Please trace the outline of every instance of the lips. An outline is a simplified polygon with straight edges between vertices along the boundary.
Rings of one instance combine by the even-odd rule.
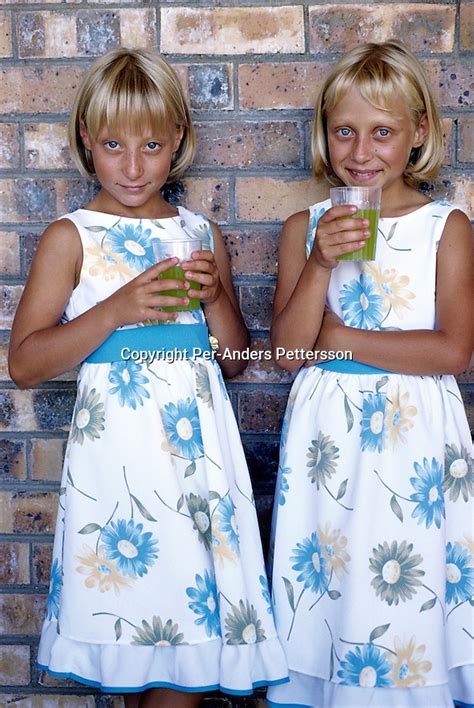
[[[364,182],[369,181],[378,177],[381,171],[382,170],[357,170],[346,168],[348,173],[349,173],[353,180],[360,182]]]
[[[119,184],[120,188],[127,190],[125,191],[133,192],[137,192],[142,190],[147,186],[145,185],[127,185]]]

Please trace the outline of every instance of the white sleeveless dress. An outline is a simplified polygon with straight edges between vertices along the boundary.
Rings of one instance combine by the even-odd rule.
[[[471,437],[458,386],[453,376],[409,376],[368,369],[366,374],[344,373],[317,366],[300,369],[291,391],[283,424],[272,540],[274,544],[273,597],[277,628],[286,652],[290,671],[290,684],[269,689],[270,706],[352,708],[356,706],[446,708],[456,702],[474,704],[474,630],[472,622],[474,598],[473,469]],[[403,217],[380,219],[375,262],[341,262],[333,272],[328,293],[328,306],[350,327],[371,330],[435,329],[436,252],[446,220],[454,206],[435,201]],[[318,219],[331,204],[327,201],[312,206],[306,253],[311,251]]]
[[[165,359],[139,363],[130,358],[110,363],[83,363],[79,374],[77,396],[64,465],[47,610],[40,643],[38,664],[53,674],[74,679],[109,692],[139,691],[152,687],[167,687],[192,692],[218,689],[233,694],[250,694],[255,687],[287,680],[286,663],[273,620],[251,484],[233,411],[218,364],[210,358]],[[65,310],[65,320],[76,318],[154,263],[150,238],[202,238],[204,248],[212,248],[212,232],[206,218],[179,207],[179,217],[156,220],[124,218],[82,209],[68,215],[80,234],[84,256],[80,279]],[[181,312],[176,323],[205,326],[203,311]]]

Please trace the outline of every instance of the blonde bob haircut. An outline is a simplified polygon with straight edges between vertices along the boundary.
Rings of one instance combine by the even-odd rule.
[[[125,126],[138,134],[148,124],[153,131],[167,130],[170,126],[183,127],[183,136],[178,150],[174,153],[167,182],[171,182],[179,178],[191,163],[195,153],[195,135],[189,111],[181,85],[174,71],[158,53],[142,49],[118,48],[107,53],[96,61],[84,79],[76,97],[69,125],[69,142],[72,155],[82,175],[93,179],[95,172],[91,152],[85,148],[80,135],[81,124],[86,128],[91,139],[95,139],[105,124],[113,130]]]
[[[423,145],[413,149],[404,173],[405,182],[414,187],[421,181],[434,177],[438,172],[444,156],[443,136],[440,118],[429,86],[423,70],[417,58],[401,43],[395,40],[390,40],[383,43],[366,43],[351,50],[338,62],[326,80],[316,102],[311,144],[313,161],[313,172],[317,178],[325,176],[332,185],[342,184],[330,166],[327,142],[327,116],[344,94],[355,85],[364,99],[379,109],[390,111],[390,99],[397,94],[404,99],[416,127],[426,113],[428,128],[428,135]]]

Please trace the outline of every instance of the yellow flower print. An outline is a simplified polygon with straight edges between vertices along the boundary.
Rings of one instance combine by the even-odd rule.
[[[390,394],[387,398],[388,411],[386,419],[387,439],[389,447],[394,447],[398,442],[405,443],[406,441],[404,434],[412,428],[414,424],[410,419],[417,415],[417,408],[409,403],[410,395],[408,391],[401,393],[399,387],[393,387]]]
[[[470,555],[472,560],[474,561],[474,538],[473,534],[465,533],[462,540],[458,541],[459,545],[467,549]]]
[[[112,588],[117,596],[123,587],[131,587],[131,579],[124,577],[118,573],[114,562],[105,558],[105,552],[103,547],[101,546],[96,554],[92,548],[84,544],[83,547],[83,556],[75,556],[84,565],[79,565],[76,569],[79,573],[88,576],[85,581],[85,586],[90,589],[96,588],[101,592],[109,592]]]
[[[218,530],[217,525],[213,519],[212,524],[212,552],[215,559],[223,565],[225,561],[236,562],[236,556],[227,543],[227,534],[223,533]]]
[[[124,282],[128,277],[132,277],[137,274],[127,266],[123,261],[121,255],[113,252],[108,245],[101,246],[97,244],[85,249],[86,268],[91,276],[98,276],[102,277],[106,280],[110,280],[119,277]]]
[[[431,661],[422,660],[426,647],[422,644],[417,647],[415,638],[413,635],[408,642],[401,640],[397,635],[394,639],[394,647],[397,655],[392,666],[392,670],[390,676],[395,686],[399,688],[420,687],[426,685],[426,678],[422,675],[431,671],[432,665]]]
[[[343,572],[347,572],[345,566],[351,559],[350,555],[346,552],[347,538],[340,533],[340,529],[331,529],[329,523],[326,523],[324,528],[318,528],[318,535],[320,543],[322,555],[326,560],[328,565],[334,572],[339,579],[341,579]]]
[[[405,275],[400,275],[395,268],[380,269],[376,264],[368,263],[364,267],[364,271],[374,279],[378,294],[382,296],[384,300],[384,305],[386,310],[393,309],[397,316],[402,320],[404,313],[404,309],[413,310],[413,307],[409,301],[415,299],[415,294],[407,289],[411,279]]]

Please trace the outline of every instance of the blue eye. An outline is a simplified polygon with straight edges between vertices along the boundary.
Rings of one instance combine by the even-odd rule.
[[[379,135],[382,137],[386,137],[390,135],[390,131],[388,129],[384,128],[380,128],[378,131]]]
[[[154,141],[151,141],[147,143],[146,147],[151,150],[155,150],[159,148],[160,146],[158,142]]]
[[[352,131],[349,128],[343,127],[338,130],[338,133],[344,137],[349,137]]]
[[[119,144],[117,141],[110,140],[112,141],[110,141],[105,142],[106,146],[113,150],[117,148]]]

